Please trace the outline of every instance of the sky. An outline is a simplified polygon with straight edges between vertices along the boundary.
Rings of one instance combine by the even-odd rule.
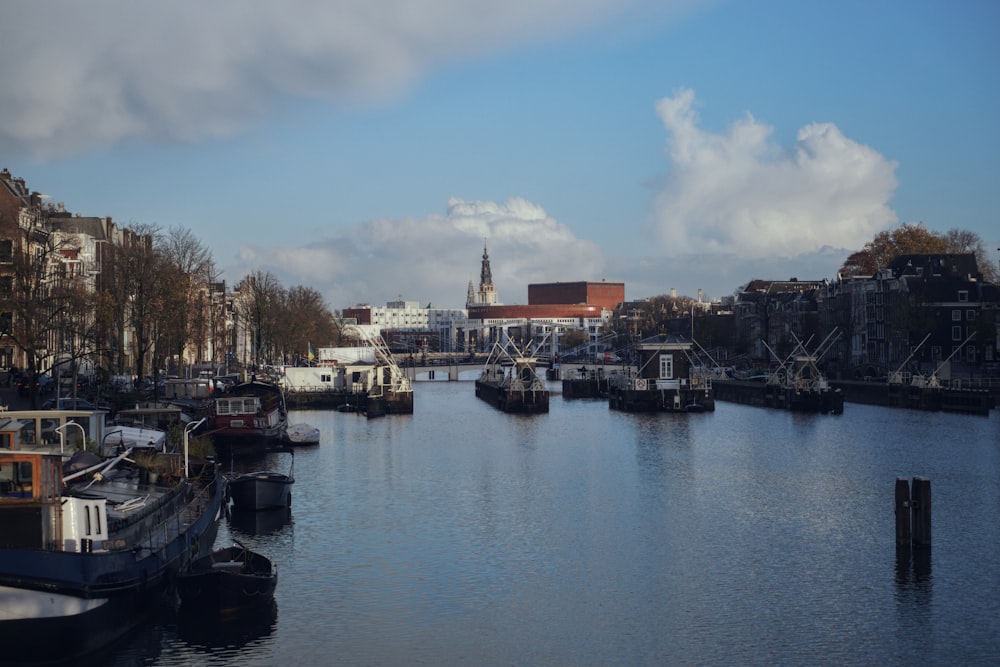
[[[280,3],[105,0],[13,0],[0,23],[0,166],[77,215],[110,217],[120,224],[190,229],[212,252],[222,278],[232,285],[254,270],[270,271],[285,286],[314,287],[332,309],[402,300],[462,309],[470,280],[478,284],[481,254],[487,248],[501,303],[526,303],[531,282],[622,281],[629,300],[671,293],[713,300],[733,293],[752,279],[832,280],[845,258],[883,230],[914,222],[940,233],[955,228],[979,233],[993,261],[1000,261],[1000,39],[1000,3],[990,1],[864,0],[379,0],[285,0]]]

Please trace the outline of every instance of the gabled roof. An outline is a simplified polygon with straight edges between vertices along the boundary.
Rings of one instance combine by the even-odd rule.
[[[888,266],[894,277],[898,278],[903,276],[944,277],[951,277],[980,280],[980,274],[975,255],[971,253],[959,254],[910,254],[897,256]]]
[[[823,285],[823,281],[801,281],[795,278],[786,281],[766,280],[756,279],[752,280],[741,290],[742,294],[750,295],[755,294],[762,294],[769,295],[785,293],[801,292],[818,289]]]

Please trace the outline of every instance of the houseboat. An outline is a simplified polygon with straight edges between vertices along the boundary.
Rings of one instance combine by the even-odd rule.
[[[7,440],[12,449],[0,450],[0,520],[5,528],[0,533],[0,641],[4,664],[55,662],[82,658],[110,644],[140,622],[193,559],[212,553],[222,509],[224,480],[213,462],[202,460],[172,466],[178,474],[152,483],[140,474],[138,457],[131,459],[131,449],[109,460],[79,450],[67,462],[57,449],[22,448],[15,430]]]
[[[544,383],[538,376],[536,371],[537,361],[536,357],[525,355],[511,343],[507,346],[495,345],[475,385],[476,396],[504,412],[519,413],[547,413],[549,409],[549,392]]]
[[[264,449],[283,440],[288,421],[282,389],[274,383],[252,379],[236,385],[226,392],[213,394],[209,413],[201,432],[212,437],[213,444],[217,447],[232,449],[239,448]]]
[[[636,345],[637,363],[634,370],[630,368],[609,377],[608,399],[610,408],[630,412],[701,412],[715,410],[715,403],[711,373],[707,371],[695,360],[692,341],[678,335],[666,334],[643,340]]]

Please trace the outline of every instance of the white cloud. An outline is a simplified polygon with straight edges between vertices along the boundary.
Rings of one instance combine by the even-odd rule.
[[[785,150],[771,139],[772,129],[749,115],[733,124],[725,133],[715,134],[699,128],[693,91],[686,90],[658,102],[656,110],[670,136],[668,156],[672,167],[665,187],[654,201],[653,232],[667,256],[712,253],[729,254],[745,258],[791,258],[830,246],[837,248],[859,248],[876,233],[898,220],[888,203],[896,187],[895,164],[871,148],[848,139],[831,123],[814,123],[799,129],[795,145]]]
[[[312,243],[309,247],[272,249],[244,246],[225,271],[228,280],[234,282],[256,268],[273,272],[285,287],[308,285],[324,295],[330,308],[339,309],[362,301],[378,305],[397,298],[433,303],[441,307],[463,308],[469,280],[477,286],[484,243],[489,253],[493,277],[500,299],[506,303],[526,303],[528,283],[600,279],[605,266],[599,247],[591,241],[577,239],[568,228],[549,217],[542,207],[516,197],[500,203],[450,199],[445,214],[405,220],[378,219],[357,225],[338,236]]]
[[[596,25],[647,0],[508,0],[502,3],[488,0],[288,0],[278,3],[206,2],[187,0],[155,3],[126,0],[37,0],[5,6],[0,27],[0,61],[4,62],[4,84],[0,89],[0,153],[28,152],[42,156],[59,156],[128,141],[190,141],[235,135],[295,98],[308,97],[345,105],[397,96],[437,66]],[[688,2],[674,0],[681,9]]]

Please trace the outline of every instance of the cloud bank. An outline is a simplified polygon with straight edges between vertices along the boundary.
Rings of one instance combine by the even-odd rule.
[[[205,2],[188,0],[155,3],[126,0],[38,0],[5,6],[0,27],[0,61],[4,62],[4,84],[0,90],[0,153],[56,157],[127,142],[188,142],[236,135],[298,98],[321,99],[340,106],[394,98],[408,89],[435,67],[533,41],[554,37],[600,23],[642,0],[508,0],[502,3],[488,0],[288,0],[278,3]]]
[[[688,255],[731,255],[746,259],[791,258],[827,247],[858,249],[878,232],[898,221],[888,204],[897,184],[894,172],[896,165],[871,148],[846,138],[832,123],[812,123],[799,129],[794,146],[784,148],[772,141],[772,129],[749,115],[731,125],[725,133],[714,134],[698,127],[694,91],[686,90],[657,102],[656,111],[669,135],[670,172],[665,186],[654,199],[652,233],[669,257]]]

